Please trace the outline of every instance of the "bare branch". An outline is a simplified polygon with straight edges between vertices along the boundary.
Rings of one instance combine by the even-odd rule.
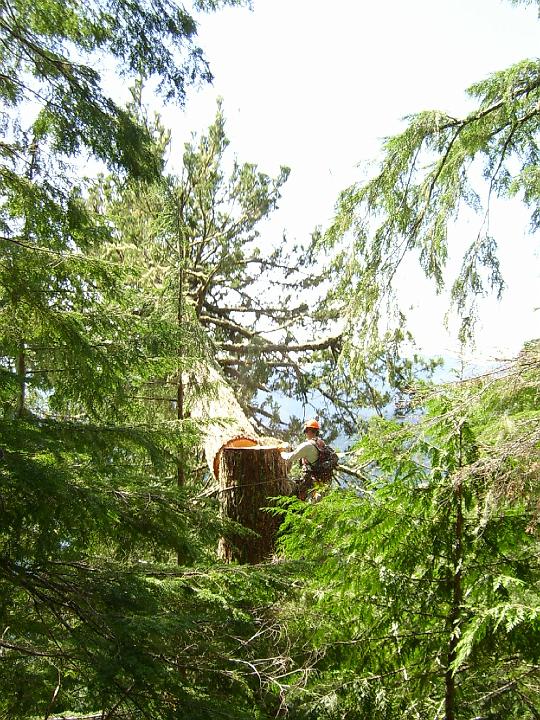
[[[339,351],[342,336],[338,335],[320,340],[302,344],[282,343],[268,343],[261,345],[231,344],[222,344],[218,345],[219,349],[226,352],[251,353],[284,352],[283,353],[297,352],[316,351],[332,348]]]

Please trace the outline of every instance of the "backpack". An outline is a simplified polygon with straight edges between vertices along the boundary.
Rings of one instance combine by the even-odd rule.
[[[311,474],[317,479],[330,482],[334,471],[338,465],[338,456],[334,449],[324,443],[325,442],[318,438],[313,440],[312,441],[318,451],[319,455],[317,461],[314,463],[307,463]]]

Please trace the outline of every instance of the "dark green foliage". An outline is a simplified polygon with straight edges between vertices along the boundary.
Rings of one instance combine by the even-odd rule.
[[[177,413],[177,397],[154,380],[190,369],[208,358],[209,346],[186,312],[182,323],[153,305],[140,267],[126,267],[122,258],[107,258],[104,246],[114,231],[111,223],[95,216],[84,199],[84,188],[67,161],[85,151],[122,174],[157,179],[163,162],[148,128],[127,109],[120,108],[104,90],[106,82],[96,69],[102,63],[124,76],[154,77],[166,96],[183,100],[186,84],[210,74],[194,42],[195,22],[175,3],[147,0],[78,3],[45,1],[0,3],[0,91],[2,95],[4,142],[0,145],[2,192],[0,211],[0,691],[0,718],[53,717],[62,713],[102,713],[108,717],[156,718],[263,717],[274,701],[246,669],[253,654],[266,654],[263,641],[255,641],[270,603],[286,591],[282,571],[211,567],[222,526],[213,501],[201,497],[196,481],[198,427]],[[207,9],[233,3],[209,3]],[[185,484],[179,488],[179,467]]]
[[[2,624],[0,678],[0,717],[24,718],[62,710],[128,712],[134,717],[178,717],[178,712],[195,717],[255,717],[254,703],[264,706],[264,692],[255,702],[251,678],[242,671],[253,648],[239,640],[257,634],[257,618],[263,621],[264,610],[255,610],[286,590],[282,574],[271,569],[248,573],[239,568],[209,568],[205,562],[212,557],[220,529],[214,506],[176,487],[174,437],[164,426],[140,427],[46,420],[28,414],[0,424],[0,616]],[[176,566],[177,555],[188,564],[197,560],[197,568]]]
[[[229,599],[243,595],[266,597],[270,587],[280,588],[276,578],[267,573],[258,589],[252,576],[244,578],[233,571],[171,571],[170,567],[130,565],[95,560],[72,562],[43,562],[22,567],[1,562],[3,614],[9,624],[2,637],[4,661],[0,669],[3,692],[0,710],[3,717],[20,718],[44,714],[49,706],[56,687],[55,713],[102,708],[116,716],[127,711],[131,717],[263,717],[255,705],[264,706],[264,693],[256,693],[244,671],[246,654],[236,655],[241,646],[236,638],[248,637],[256,631],[250,614]]]
[[[48,136],[55,151],[70,155],[83,146],[109,165],[128,169],[136,173],[156,173],[155,156],[151,152],[148,135],[132,116],[116,104],[103,90],[103,79],[95,68],[96,52],[110,61],[121,76],[155,78],[160,92],[168,99],[184,100],[187,86],[198,80],[210,80],[211,75],[201,50],[195,45],[196,21],[180,6],[168,0],[142,0],[138,2],[123,0],[97,0],[83,4],[71,1],[45,0],[35,3],[24,0],[2,0],[0,27],[2,75],[0,91],[7,105],[16,106],[24,102],[38,108],[35,120],[25,131],[37,142]],[[19,155],[18,123],[14,122],[9,125],[15,135],[14,142],[1,148],[13,160]],[[224,3],[214,3],[215,8]]]
[[[323,289],[328,270],[315,255],[319,236],[306,248],[263,250],[257,226],[278,203],[286,169],[274,180],[250,164],[222,165],[227,144],[221,111],[207,133],[186,146],[181,176],[162,176],[167,139],[134,105],[122,109],[107,93],[104,66],[126,79],[152,79],[166,98],[183,101],[186,85],[210,75],[195,41],[196,22],[185,10],[169,0],[98,0],[87,2],[0,0],[0,92],[3,101],[1,157],[0,283],[0,718],[10,719],[97,713],[109,718],[269,718],[289,710],[291,717],[365,718],[432,717],[457,710],[460,717],[537,717],[538,700],[538,356],[534,344],[500,380],[441,390],[414,424],[374,422],[358,449],[358,464],[374,470],[363,494],[335,492],[313,507],[290,499],[282,543],[291,560],[254,568],[216,566],[213,553],[224,526],[203,488],[196,449],[199,429],[183,409],[183,378],[189,377],[196,394],[208,390],[196,381],[198,369],[217,356],[248,411],[273,428],[279,421],[274,393],[292,394],[308,403],[315,391],[328,400],[349,431],[357,426],[356,408],[368,402],[380,412],[390,397],[376,385],[380,377],[406,390],[415,363],[399,358],[402,330],[383,339],[370,359],[361,353],[356,329],[327,334],[344,309],[338,294],[290,307],[296,292]],[[524,63],[474,88],[482,107],[463,122],[431,114],[413,119],[410,130],[388,148],[394,162],[383,169],[401,193],[397,199],[381,180],[359,194],[386,217],[372,245],[358,222],[357,257],[343,276],[363,292],[367,308],[378,307],[392,230],[408,243],[414,228],[426,271],[442,283],[445,252],[444,218],[456,213],[459,192],[475,203],[462,171],[483,150],[492,193],[522,192],[536,219],[535,147],[537,88],[535,63]],[[117,173],[88,197],[69,161],[83,152]],[[488,237],[472,250],[461,288],[479,288],[474,262],[488,263],[495,285],[500,285],[492,241]],[[447,154],[421,177],[413,170],[409,190],[401,183],[415,161],[414,147]],[[345,195],[334,239],[356,222],[353,193]],[[236,1],[200,0],[195,7],[209,11]],[[521,157],[521,171],[512,175],[506,157]],[[260,289],[270,285],[279,301],[273,305]],[[278,341],[269,341],[268,330],[281,329]]]
[[[286,590],[278,574],[264,570],[247,574],[233,569],[209,568],[221,529],[214,502],[197,497],[191,450],[198,434],[189,421],[173,421],[149,399],[135,397],[149,376],[176,363],[177,340],[166,324],[161,327],[160,342],[142,323],[122,324],[121,343],[104,342],[99,350],[79,348],[66,332],[48,338],[50,351],[25,350],[27,374],[46,361],[73,361],[73,367],[52,368],[37,375],[42,382],[28,385],[21,399],[18,378],[6,361],[2,387],[3,414],[0,423],[0,622],[2,626],[0,680],[0,717],[11,718],[41,716],[49,712],[107,710],[112,716],[128,711],[132,717],[178,717],[178,712],[193,717],[256,717],[266,701],[263,691],[254,696],[257,685],[244,670],[252,648],[246,639],[255,635],[265,610],[255,610]],[[180,449],[187,487],[178,489],[176,471]],[[102,318],[109,307],[95,303],[91,309]],[[162,355],[145,358],[148,346]]]
[[[517,363],[496,377],[437,390],[428,401],[428,413],[412,425],[377,420],[359,446],[360,462],[372,463],[372,479],[360,495],[338,491],[315,506],[292,503],[283,532],[283,548],[289,556],[303,560],[304,598],[301,612],[297,611],[289,631],[302,637],[308,653],[296,657],[292,668],[304,667],[309,679],[307,691],[294,683],[290,687],[291,707],[298,707],[299,717],[358,718],[439,717],[448,719],[486,717],[533,718],[539,702],[540,580],[538,561],[538,452],[540,440],[538,408],[540,368],[537,342],[524,350]]]

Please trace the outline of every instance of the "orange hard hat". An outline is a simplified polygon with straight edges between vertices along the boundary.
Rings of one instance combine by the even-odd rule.
[[[304,431],[308,428],[319,430],[320,426],[317,420],[313,419],[312,419],[305,422],[303,427]]]

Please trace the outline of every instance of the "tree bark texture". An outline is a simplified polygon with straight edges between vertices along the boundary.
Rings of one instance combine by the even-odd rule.
[[[267,446],[254,446],[252,447],[226,447],[221,450],[219,464],[219,487],[221,512],[226,517],[253,531],[256,535],[244,535],[232,533],[220,540],[218,551],[220,559],[229,562],[256,564],[269,559],[274,551],[276,534],[282,519],[264,509],[272,506],[271,497],[290,494],[286,462],[281,458],[280,448]]]
[[[208,466],[216,481],[214,492],[218,493],[221,515],[236,522],[256,533],[247,535],[233,533],[219,541],[218,554],[223,561],[255,564],[268,559],[273,553],[276,535],[281,519],[262,509],[271,505],[269,498],[290,494],[290,487],[287,475],[287,463],[279,456],[284,443],[274,438],[259,437],[236,399],[232,390],[217,368],[209,365],[205,369],[203,378],[197,378],[209,385],[209,393],[197,398],[190,408],[190,416],[201,421],[204,451]]]

